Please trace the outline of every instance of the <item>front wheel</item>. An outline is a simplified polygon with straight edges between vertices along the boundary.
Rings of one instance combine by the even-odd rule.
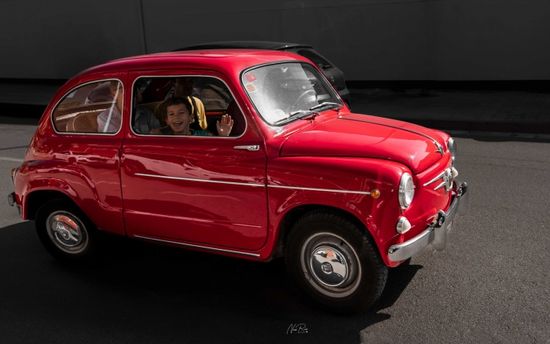
[[[291,232],[287,242],[286,261],[289,272],[300,288],[308,296],[318,303],[332,310],[340,312],[346,312],[366,309],[378,300],[384,288],[387,277],[388,270],[379,257],[377,252],[367,236],[352,222],[335,214],[318,212],[307,214],[296,223]]]
[[[95,227],[91,221],[78,209],[70,203],[63,201],[54,200],[47,203],[40,208],[37,213],[35,219],[35,225],[38,236],[45,247],[54,257],[64,260],[80,260],[91,256],[95,246]]]

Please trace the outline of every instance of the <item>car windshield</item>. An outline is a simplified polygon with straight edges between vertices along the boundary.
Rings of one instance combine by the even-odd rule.
[[[242,82],[247,93],[263,119],[270,125],[280,125],[311,115],[330,108],[340,108],[342,104],[332,87],[319,74],[315,68],[305,63],[283,63],[258,67],[243,73]]]

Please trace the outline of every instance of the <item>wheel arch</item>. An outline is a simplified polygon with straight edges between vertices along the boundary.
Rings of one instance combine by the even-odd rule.
[[[300,205],[287,211],[280,222],[278,228],[278,236],[273,256],[275,258],[284,256],[285,252],[285,246],[289,235],[295,222],[300,218],[305,215],[312,212],[324,212],[333,214],[341,217],[351,222],[359,228],[366,236],[370,240],[372,244],[376,246],[376,244],[370,232],[364,223],[359,220],[355,215],[350,212],[340,208],[331,206],[316,204],[309,204],[305,205]]]
[[[62,191],[50,189],[38,189],[30,192],[25,198],[25,219],[34,220],[37,212],[40,207],[47,202],[53,200],[62,200],[69,203],[73,205],[82,211],[81,207],[68,195]]]

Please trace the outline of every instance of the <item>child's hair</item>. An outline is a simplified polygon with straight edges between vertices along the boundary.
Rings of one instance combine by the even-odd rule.
[[[167,115],[167,107],[169,106],[183,104],[186,108],[191,116],[193,116],[192,106],[187,98],[179,97],[170,97],[161,103],[156,110],[156,112],[161,119],[165,122]]]

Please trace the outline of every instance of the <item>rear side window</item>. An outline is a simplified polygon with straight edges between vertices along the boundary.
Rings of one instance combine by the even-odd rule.
[[[113,134],[119,131],[121,125],[123,97],[123,88],[121,82],[117,80],[103,80],[96,82],[88,83],[74,89],[67,94],[57,105],[52,114],[53,124],[57,132],[76,133],[80,133]]]

